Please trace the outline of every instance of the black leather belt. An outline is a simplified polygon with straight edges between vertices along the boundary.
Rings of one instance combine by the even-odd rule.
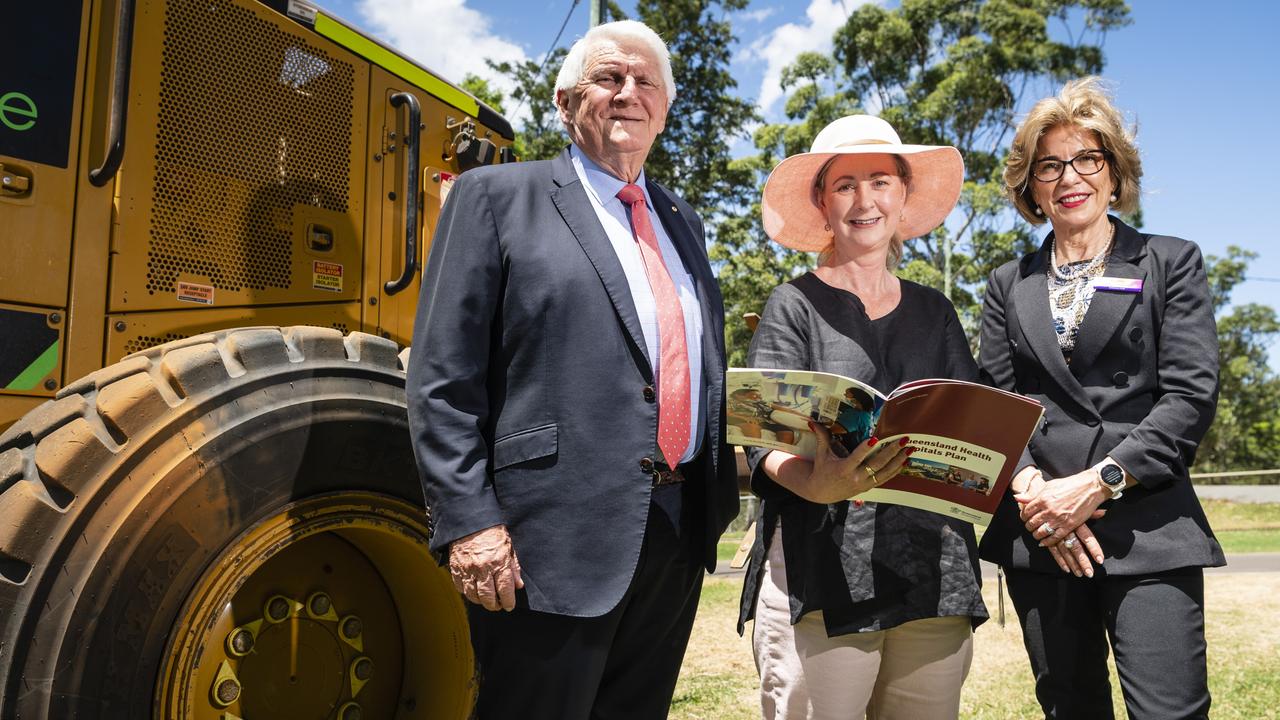
[[[661,463],[654,463],[654,469],[652,474],[654,487],[681,483],[685,481],[685,477],[678,467],[671,468]]]

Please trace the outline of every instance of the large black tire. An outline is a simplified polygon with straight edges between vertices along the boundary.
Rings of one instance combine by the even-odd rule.
[[[243,583],[225,565],[255,560],[227,553],[258,525],[313,500],[338,496],[368,518],[414,515],[394,528],[423,549],[427,524],[407,430],[402,359],[394,343],[370,335],[310,327],[237,329],[198,336],[143,351],[70,385],[0,437],[0,718],[195,718],[162,702],[181,638],[174,625],[190,611],[194,592],[216,572],[223,584]],[[413,575],[419,570],[435,584],[415,592],[434,594],[429,622],[441,625],[446,656],[413,660],[421,637],[404,637],[405,669],[427,666],[451,691],[398,688],[396,717],[465,717],[469,710],[470,655],[462,606],[439,567],[424,561],[385,575]],[[415,696],[433,691],[450,698],[442,703]],[[186,649],[190,663],[198,664],[202,648]],[[399,608],[400,613],[426,613],[425,608]]]

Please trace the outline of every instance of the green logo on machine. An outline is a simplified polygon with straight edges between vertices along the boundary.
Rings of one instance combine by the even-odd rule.
[[[35,126],[37,115],[37,107],[33,100],[23,93],[14,91],[0,96],[0,122],[10,129],[16,131],[25,131]]]

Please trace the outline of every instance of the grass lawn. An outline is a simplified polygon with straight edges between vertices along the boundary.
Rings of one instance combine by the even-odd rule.
[[[1280,717],[1280,622],[1280,573],[1215,574],[1206,577],[1207,628],[1210,682],[1215,720],[1251,720]],[[747,720],[759,717],[756,677],[749,636],[739,638],[734,630],[741,580],[708,578],[670,714],[674,720]],[[1004,629],[992,619],[976,632],[974,662],[962,696],[961,718],[980,720],[1004,720],[1040,717],[1016,618],[1010,606]],[[995,583],[993,578],[983,586],[989,607],[995,610]],[[1125,716],[1113,667],[1113,688],[1117,717]]]
[[[1210,499],[1201,501],[1209,521],[1226,553],[1280,552],[1280,503],[1246,503]]]
[[[1280,577],[1280,573],[1206,575],[1206,593],[1210,680],[1215,720],[1249,720],[1280,717]],[[738,638],[735,628],[741,580],[708,577],[670,716],[675,720],[746,720],[759,718],[756,674],[750,643],[750,624],[745,638]],[[962,697],[961,718],[980,720],[1004,720],[1040,717],[1017,620],[1006,598],[1007,622],[1003,629],[992,619],[976,632],[974,662]],[[1206,499],[1203,504],[1211,526],[1227,553],[1280,552],[1280,503],[1245,503]],[[719,557],[726,562],[734,556],[743,533],[726,534],[719,546]],[[1125,717],[1116,672],[1112,666],[1113,695],[1118,717]],[[992,576],[984,586],[987,604],[995,615],[995,582]]]
[[[720,539],[717,549],[717,556],[719,561],[723,562],[727,562],[733,558],[742,542],[744,532],[727,532]]]
[[[1266,552],[1280,552],[1280,503],[1245,503],[1213,499],[1201,501],[1211,526],[1227,554]],[[721,538],[718,548],[718,559],[726,562],[732,559],[743,537],[743,532],[728,532]],[[978,528],[980,537],[982,528]]]

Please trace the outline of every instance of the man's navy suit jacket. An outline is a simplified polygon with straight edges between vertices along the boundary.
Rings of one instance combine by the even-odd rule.
[[[408,372],[409,420],[433,530],[432,549],[443,552],[452,541],[487,527],[505,523],[511,532],[531,610],[575,616],[599,616],[614,608],[627,590],[639,559],[653,489],[647,461],[656,455],[657,407],[652,390],[655,378],[625,274],[566,152],[554,160],[477,168],[458,177],[443,209],[425,269]],[[647,185],[658,215],[694,281],[704,320],[701,453],[690,463],[684,501],[702,516],[699,541],[707,568],[714,569],[717,539],[738,510],[735,459],[724,437],[724,344],[722,299],[705,250],[702,223],[689,205],[653,181]]]

